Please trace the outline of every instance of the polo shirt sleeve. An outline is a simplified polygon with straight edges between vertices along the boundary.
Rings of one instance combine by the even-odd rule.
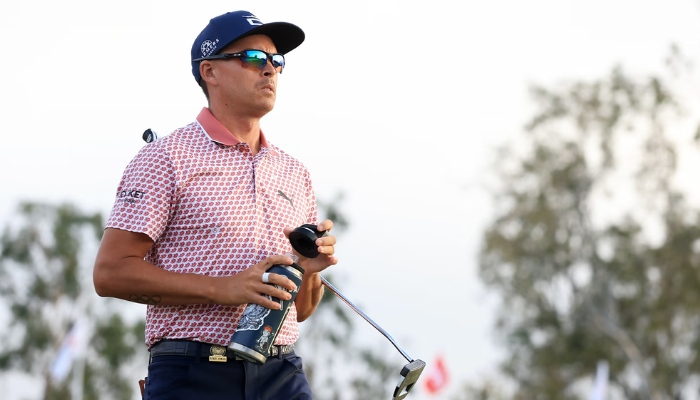
[[[177,185],[177,181],[172,159],[167,151],[166,140],[162,139],[143,147],[127,166],[118,187],[114,204],[107,222],[106,227],[119,229],[147,234],[154,242],[162,235],[173,212]]]

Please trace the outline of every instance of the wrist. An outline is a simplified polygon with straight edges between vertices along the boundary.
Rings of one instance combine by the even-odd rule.
[[[314,272],[312,273],[304,274],[303,282],[308,284],[308,288],[315,290],[319,289],[318,288],[323,286],[320,274],[318,272]]]

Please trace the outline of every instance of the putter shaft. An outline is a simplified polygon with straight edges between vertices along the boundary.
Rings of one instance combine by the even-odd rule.
[[[388,333],[370,318],[360,309],[356,306],[323,277],[321,277],[322,283],[327,287],[350,307],[358,314],[369,323],[377,330],[385,336],[392,344],[402,355],[407,361],[412,362],[414,361],[395,341]]]

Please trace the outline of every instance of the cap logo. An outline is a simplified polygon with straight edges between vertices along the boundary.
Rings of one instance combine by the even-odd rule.
[[[206,57],[212,54],[216,48],[219,41],[219,39],[214,40],[216,41],[206,40],[201,44],[200,49],[202,53],[203,56]]]
[[[263,25],[262,21],[261,21],[254,15],[247,15],[249,16],[244,16],[249,24],[252,25],[256,26],[259,25]]]

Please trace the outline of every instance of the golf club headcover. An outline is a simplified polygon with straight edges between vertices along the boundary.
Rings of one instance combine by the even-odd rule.
[[[289,238],[292,247],[301,255],[308,258],[316,258],[319,254],[318,247],[315,243],[316,239],[327,235],[327,231],[318,231],[316,225],[310,224],[305,224],[296,228],[290,233]]]
[[[146,129],[142,135],[142,138],[146,143],[150,143],[158,139],[158,135],[153,130],[149,128],[150,129]]]

